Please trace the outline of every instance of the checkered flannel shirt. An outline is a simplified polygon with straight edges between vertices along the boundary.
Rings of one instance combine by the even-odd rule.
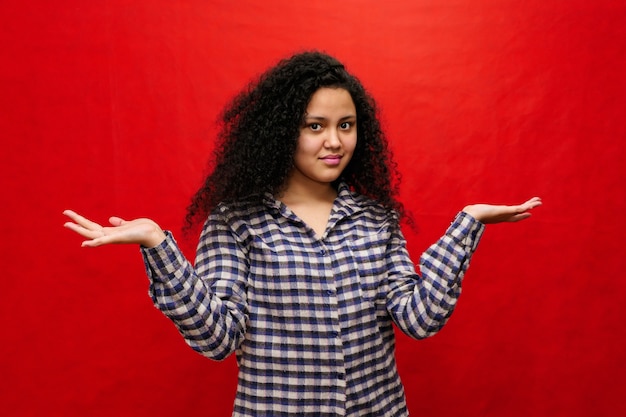
[[[220,205],[206,222],[199,242],[195,268],[184,258],[171,235],[159,247],[142,250],[151,284],[150,294],[156,306],[173,321],[188,344],[203,355],[220,361],[236,351],[239,373],[233,416],[408,416],[403,388],[396,369],[392,321],[408,336],[418,339],[433,335],[446,323],[461,292],[461,280],[485,227],[466,213],[460,213],[442,238],[423,253],[420,259],[421,276],[417,274],[410,258],[395,214],[341,185],[324,235],[320,237],[283,204],[268,195],[263,205],[244,203]]]

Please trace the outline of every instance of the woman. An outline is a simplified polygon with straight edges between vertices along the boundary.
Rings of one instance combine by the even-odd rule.
[[[542,204],[538,197],[516,206],[469,205],[458,214],[443,237],[421,256],[419,276],[406,250],[399,224],[404,212],[396,197],[397,175],[376,115],[375,103],[359,82],[335,59],[322,53],[306,52],[280,62],[233,100],[223,115],[223,125],[211,173],[193,199],[187,215],[188,227],[204,221],[194,267],[184,258],[171,235],[149,219],[126,221],[117,217],[110,218],[111,227],[103,227],[69,210],[67,227],[88,239],[82,245],[91,247],[115,243],[140,243],[150,282],[150,293],[156,306],[173,321],[189,345],[207,357],[220,360],[236,351],[239,373],[233,416],[407,416],[404,392],[395,364],[393,323],[406,334],[417,339],[432,335],[446,323],[460,294],[462,278],[487,223],[518,221],[530,216],[529,210]]]

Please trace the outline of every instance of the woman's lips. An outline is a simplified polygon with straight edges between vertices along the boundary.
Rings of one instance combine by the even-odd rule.
[[[320,159],[325,162],[327,165],[331,165],[333,166],[337,165],[341,162],[341,158],[343,158],[339,155],[331,155],[323,157]]]

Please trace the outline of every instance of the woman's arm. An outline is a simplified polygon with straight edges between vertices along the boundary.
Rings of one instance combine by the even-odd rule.
[[[389,280],[388,309],[393,319],[402,331],[415,338],[423,338],[433,335],[445,325],[453,311],[461,291],[461,283],[472,256],[477,247],[485,228],[484,224],[490,224],[502,222],[514,222],[530,218],[529,210],[541,205],[540,198],[533,198],[522,204],[513,206],[480,204],[467,206],[455,219],[444,235],[434,244],[429,247],[420,257],[420,276],[415,276],[413,266],[406,251],[404,239],[399,229],[392,235],[389,258]]]
[[[156,307],[172,320],[185,340],[194,350],[212,359],[222,360],[234,351],[243,338],[246,323],[244,287],[246,259],[234,250],[237,246],[226,224],[214,224],[215,228],[205,227],[201,241],[204,264],[209,259],[214,269],[202,267],[200,274],[184,256],[169,232],[165,232],[152,220],[143,218],[129,221],[114,216],[109,219],[112,227],[104,227],[68,209],[63,213],[73,221],[65,223],[65,227],[88,239],[82,243],[82,247],[94,247],[110,244],[140,244],[150,284],[150,295]],[[213,285],[217,279],[229,283],[230,294],[217,294]],[[225,264],[229,265],[228,269],[221,267]]]

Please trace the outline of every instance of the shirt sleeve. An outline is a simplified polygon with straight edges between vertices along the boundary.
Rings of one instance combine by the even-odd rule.
[[[464,212],[460,212],[442,237],[420,256],[420,274],[415,274],[415,268],[406,250],[404,237],[398,227],[391,235],[388,260],[389,266],[387,306],[393,320],[402,331],[411,337],[419,339],[431,336],[437,332],[445,325],[453,311],[461,292],[462,279],[469,265],[470,258],[476,249],[485,228],[483,224]]]
[[[242,339],[246,329],[246,309],[245,290],[246,264],[234,237],[227,226],[215,219],[210,219],[203,230],[198,247],[198,252],[195,269],[184,257],[172,235],[168,231],[165,241],[157,247],[141,249],[150,283],[149,293],[156,307],[173,322],[187,343],[200,354],[216,360],[222,360],[235,351]]]

